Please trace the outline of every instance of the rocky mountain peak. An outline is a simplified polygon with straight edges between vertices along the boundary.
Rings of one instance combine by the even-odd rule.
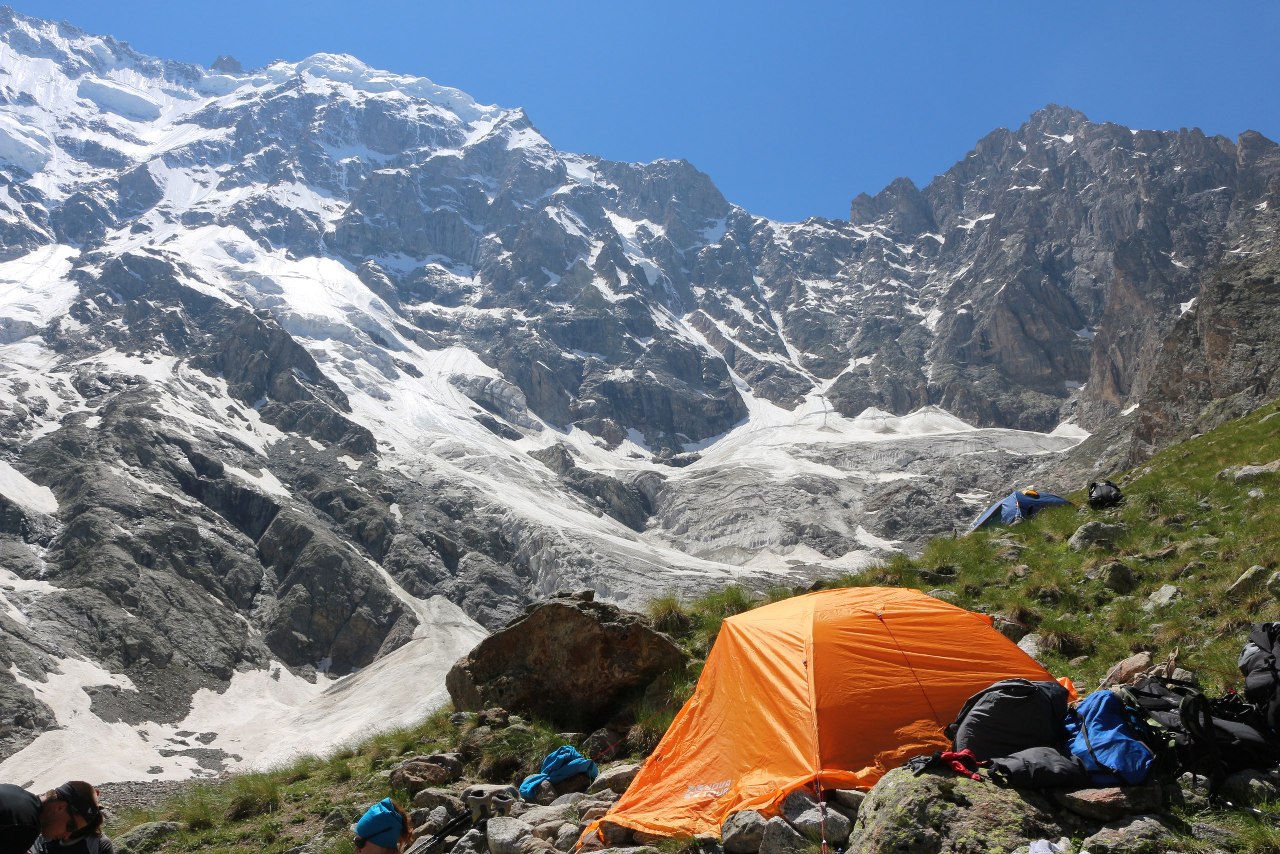
[[[773,222],[736,206],[687,160],[623,163],[554,149],[523,111],[479,104],[460,91],[328,53],[237,74],[141,57],[116,42],[10,14],[0,127],[0,325],[0,554],[6,563],[3,660],[19,663],[2,688],[32,724],[0,731],[10,753],[33,741],[50,719],[45,679],[66,677],[114,686],[82,721],[149,720],[177,729],[199,687],[229,691],[277,669],[296,696],[314,699],[327,674],[382,673],[508,620],[544,592],[590,587],[612,602],[637,605],[662,592],[692,594],[732,582],[772,584],[846,571],[954,528],[1037,457],[1072,447],[1087,429],[1142,400],[1181,308],[1258,222],[1260,194],[1280,175],[1273,143],[1229,140],[1091,124],[1066,108],[1048,108],[1017,132],[998,130],[923,189],[904,179],[852,201],[850,221]]]

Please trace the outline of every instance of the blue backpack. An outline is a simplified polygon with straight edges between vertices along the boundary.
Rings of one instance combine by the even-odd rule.
[[[578,774],[585,774],[593,781],[598,774],[598,768],[596,763],[586,758],[573,746],[566,745],[556,749],[545,758],[541,766],[541,772],[528,777],[519,785],[519,791],[522,798],[528,800],[532,798],[538,786],[542,781],[547,780],[554,784],[560,782]]]
[[[1143,724],[1127,707],[1120,697],[1108,690],[1099,690],[1089,695],[1070,712],[1066,724],[1069,751],[1080,760],[1094,785],[1137,785],[1146,781],[1156,761],[1156,755],[1142,739]]]

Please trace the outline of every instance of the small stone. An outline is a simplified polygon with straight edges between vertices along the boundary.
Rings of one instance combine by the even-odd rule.
[[[827,842],[843,848],[852,830],[852,822],[839,811],[819,806],[806,811],[795,818],[792,823],[795,829],[812,841],[819,842],[825,838]]]
[[[1266,570],[1263,566],[1254,565],[1241,574],[1227,589],[1226,593],[1233,596],[1251,592],[1263,584]]]
[[[1054,797],[1062,806],[1079,815],[1102,821],[1112,821],[1127,815],[1151,813],[1160,810],[1163,800],[1162,788],[1157,783],[1140,786],[1107,787],[1054,792]]]
[[[959,599],[959,595],[953,591],[941,588],[930,590],[927,595],[940,600],[948,602],[955,602]]]
[[[640,764],[624,764],[605,769],[600,772],[596,779],[592,781],[586,791],[590,794],[608,790],[621,794],[625,792],[640,770]]]
[[[817,806],[817,801],[813,793],[804,788],[792,790],[784,799],[780,809],[782,817],[792,823],[796,817]]]
[[[1235,803],[1250,806],[1256,806],[1266,802],[1276,800],[1280,795],[1280,789],[1272,779],[1260,772],[1250,769],[1233,774],[1224,780],[1221,787],[1222,796]]]
[[[565,822],[557,832],[554,842],[554,847],[558,850],[564,852],[572,851],[575,847],[581,832],[581,828],[570,822]]]
[[[451,816],[460,815],[467,810],[462,800],[453,792],[447,789],[437,788],[429,788],[418,791],[413,797],[412,803],[414,807],[432,809],[443,806]]]
[[[756,810],[743,810],[729,816],[721,827],[724,850],[730,854],[755,854],[760,848],[767,823],[766,819]]]
[[[1167,605],[1180,598],[1181,592],[1179,588],[1173,585],[1164,585],[1148,597],[1147,601],[1143,606],[1144,611],[1150,612]]]
[[[491,854],[522,854],[520,842],[524,837],[532,836],[534,827],[519,819],[502,816],[489,818],[486,824],[486,833],[488,849]]]
[[[1260,500],[1265,497],[1265,493],[1262,489],[1254,488],[1249,490],[1247,494],[1249,498],[1256,500]]]
[[[1146,815],[1122,819],[1106,825],[1097,832],[1083,840],[1081,848],[1093,854],[1156,854],[1170,850],[1176,839],[1176,831],[1158,816]]]
[[[1031,657],[1038,660],[1043,653],[1042,644],[1043,640],[1043,636],[1037,632],[1032,632],[1021,638],[1017,643],[1018,647],[1024,652]]]
[[[1104,565],[1100,571],[1100,576],[1105,587],[1121,594],[1130,592],[1136,584],[1136,578],[1132,570],[1122,562],[1113,561]]]
[[[1109,524],[1094,520],[1086,523],[1076,530],[1067,543],[1072,551],[1083,551],[1095,546],[1114,547],[1115,543],[1126,533],[1127,527],[1123,524]]]
[[[780,817],[773,817],[767,823],[762,838],[758,854],[802,854],[810,847],[811,843],[791,826],[786,820]]]
[[[496,728],[505,728],[510,723],[510,714],[506,709],[496,708],[485,709],[479,712],[476,717],[478,725]]]
[[[1266,588],[1271,595],[1276,599],[1280,599],[1280,572],[1274,572],[1268,579],[1266,583]]]
[[[857,811],[866,799],[867,793],[859,790],[851,789],[841,789],[828,791],[829,798],[835,801],[838,805]]]
[[[150,822],[138,826],[123,834],[114,841],[117,848],[127,848],[134,851],[140,851],[149,850],[157,846],[161,840],[181,830],[181,825],[174,822]]]
[[[1114,685],[1123,685],[1131,681],[1134,677],[1152,667],[1153,657],[1149,651],[1141,651],[1113,665],[1101,681],[1099,687],[1104,688]]]
[[[557,790],[550,780],[545,779],[538,782],[526,800],[532,803],[540,805],[550,805],[558,796]]]

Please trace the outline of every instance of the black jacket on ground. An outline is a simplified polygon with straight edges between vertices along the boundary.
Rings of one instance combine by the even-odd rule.
[[[41,803],[39,797],[19,787],[7,784],[0,784],[0,854],[26,854],[35,842],[40,832],[40,811]]]

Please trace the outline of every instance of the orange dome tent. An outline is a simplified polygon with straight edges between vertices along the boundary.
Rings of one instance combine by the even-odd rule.
[[[629,788],[602,820],[656,835],[685,836],[706,832],[718,835],[723,820],[743,808],[769,812],[790,791],[818,780],[821,788],[866,788],[910,757],[948,746],[943,731],[972,694],[1005,677],[1051,680],[1050,673],[992,627],[993,619],[962,609],[914,590],[895,588],[849,588],[812,593],[768,605],[725,620],[695,690]]]

